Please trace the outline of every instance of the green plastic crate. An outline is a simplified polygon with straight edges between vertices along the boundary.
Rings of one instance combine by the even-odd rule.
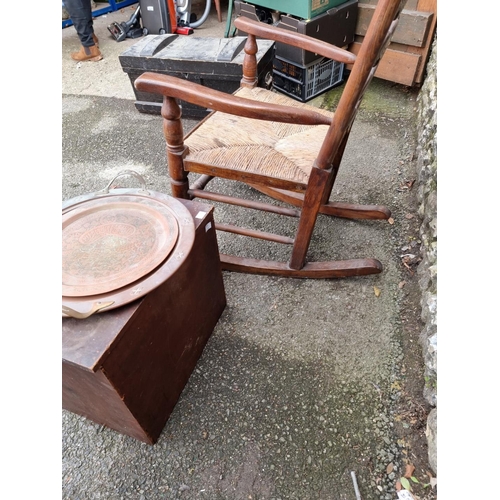
[[[345,2],[347,0],[251,0],[249,3],[281,12],[281,13],[299,17],[303,19],[310,19],[324,12]]]

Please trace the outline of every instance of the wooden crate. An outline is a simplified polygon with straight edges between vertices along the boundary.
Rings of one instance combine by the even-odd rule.
[[[399,24],[394,34],[392,41],[380,62],[375,76],[387,80],[409,86],[418,86],[423,83],[425,75],[425,67],[427,63],[437,23],[437,0],[408,0],[401,15]],[[348,50],[356,54],[358,53],[363,39],[376,6],[378,0],[358,0],[358,19],[356,27],[356,37],[354,42],[350,45]]]

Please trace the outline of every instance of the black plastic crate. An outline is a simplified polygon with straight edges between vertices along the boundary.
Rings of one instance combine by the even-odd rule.
[[[303,102],[307,101],[336,86],[343,83],[344,63],[340,63],[327,58],[321,58],[314,62],[306,66],[300,66],[277,57],[273,59],[273,88]]]

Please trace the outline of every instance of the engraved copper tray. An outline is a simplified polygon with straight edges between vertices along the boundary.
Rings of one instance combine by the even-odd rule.
[[[153,199],[139,199],[133,196],[117,196],[101,200],[95,200],[62,216],[62,293],[66,296],[85,296],[105,293],[122,287],[140,278],[151,271],[167,258],[177,242],[178,232],[178,225],[174,214],[167,206]]]
[[[63,317],[85,318],[97,312],[110,310],[138,299],[159,286],[180,267],[190,252],[195,240],[195,224],[189,210],[178,200],[166,194],[138,189],[120,188],[109,190],[110,183],[105,190],[71,199],[63,203],[62,222],[62,294]],[[118,175],[128,173],[142,179],[136,172],[125,171]]]

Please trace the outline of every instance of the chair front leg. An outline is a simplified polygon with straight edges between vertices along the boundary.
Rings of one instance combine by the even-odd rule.
[[[172,195],[177,198],[190,199],[188,192],[189,187],[188,174],[184,169],[184,158],[188,150],[184,143],[184,137],[181,119],[181,110],[175,98],[164,96],[161,112],[163,119],[163,131],[166,139],[167,159],[171,185]]]
[[[324,198],[330,174],[330,170],[321,169],[316,166],[313,166],[304,198],[302,209],[292,253],[291,259],[289,265],[290,269],[299,270],[304,266],[307,253],[319,210]]]

